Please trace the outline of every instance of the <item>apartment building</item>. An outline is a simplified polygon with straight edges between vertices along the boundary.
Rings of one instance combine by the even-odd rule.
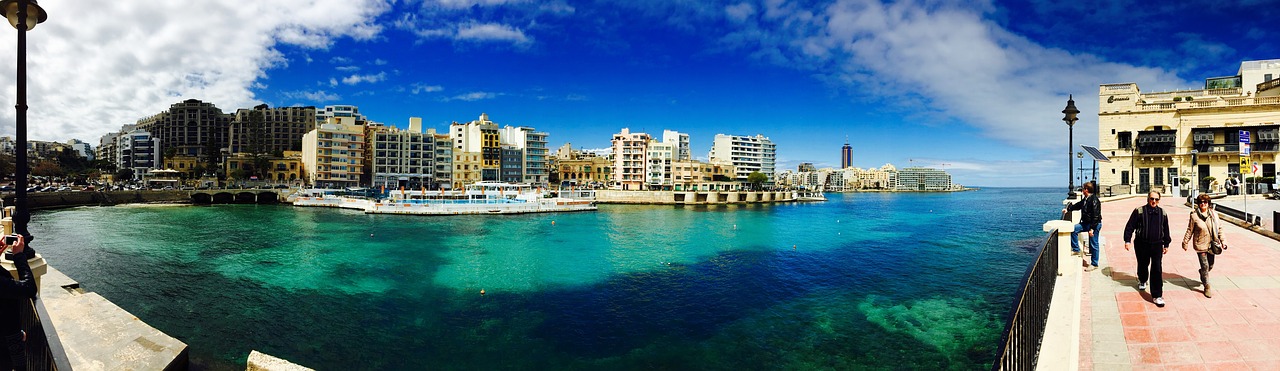
[[[141,128],[137,128],[129,132],[124,133],[117,137],[117,152],[116,162],[119,169],[128,169],[133,171],[133,180],[141,180],[144,175],[157,167],[161,158],[161,145],[158,139],[153,137],[152,134]]]
[[[895,182],[895,190],[906,191],[940,191],[951,190],[953,186],[951,176],[943,170],[930,168],[916,167],[905,167],[893,173],[896,178]]]
[[[725,191],[741,189],[741,184],[731,178],[735,173],[733,166],[729,164],[704,162],[690,159],[676,160],[671,162],[672,191],[710,191],[714,190]]]
[[[648,145],[646,152],[646,189],[653,190],[672,190],[674,185],[672,171],[672,164],[676,159],[679,150],[678,143],[652,141]]]
[[[552,174],[550,177],[554,183],[564,187],[584,187],[603,186],[608,184],[612,177],[613,162],[606,157],[597,155],[591,152],[573,150],[571,143],[567,143],[558,149],[551,161]]]
[[[647,133],[633,133],[627,128],[623,128],[621,132],[613,135],[612,144],[614,162],[613,177],[610,188],[625,190],[643,190],[646,183],[647,150],[652,139]]]
[[[213,104],[194,99],[190,99],[174,104],[166,111],[138,120],[137,128],[148,132],[155,138],[158,146],[179,155],[195,156],[201,158],[208,156],[219,156],[229,143],[228,134],[233,115],[225,114]]]
[[[403,130],[395,127],[380,126],[372,134],[372,185],[392,189],[439,189],[439,183],[435,180],[436,166],[436,136],[434,131],[424,133],[420,117],[411,117],[409,127]]]
[[[678,161],[691,160],[691,155],[690,138],[688,134],[670,130],[664,130],[662,142],[672,146],[674,155],[673,154],[673,159]]]
[[[774,182],[776,157],[776,147],[774,143],[762,135],[750,136],[744,136],[717,134],[714,139],[713,146],[708,156],[711,162],[723,163],[735,165],[735,180],[746,184],[748,175],[753,172],[760,172],[768,176],[768,182]]]
[[[326,123],[320,125],[303,136],[303,165],[307,175],[305,180],[310,185],[329,188],[354,187],[360,185],[360,178],[364,171],[365,134],[364,125],[358,124],[354,117],[330,117]]]
[[[281,154],[286,151],[301,151],[303,136],[315,128],[315,119],[317,115],[315,107],[290,107],[270,108],[265,103],[249,109],[238,109],[230,124],[228,151],[232,153],[252,153]]]
[[[538,131],[533,128],[505,126],[500,130],[499,141],[504,146],[511,146],[522,151],[520,166],[523,172],[515,183],[526,183],[536,187],[546,187],[549,183],[549,159],[547,145],[547,133]],[[516,178],[504,176],[503,179],[514,179]]]
[[[438,133],[433,129],[428,129],[428,134],[432,135],[435,141],[435,159],[434,163],[435,167],[434,172],[436,185],[434,189],[453,189],[453,149],[452,140],[449,134],[445,133]]]
[[[1273,184],[1276,171],[1277,155],[1280,151],[1280,59],[1243,61],[1235,75],[1206,78],[1202,89],[1181,90],[1161,92],[1143,92],[1136,83],[1103,84],[1099,89],[1099,150],[1111,160],[1099,164],[1098,180],[1102,191],[1143,193],[1153,190],[1171,194],[1175,188],[1185,191],[1191,188],[1209,192],[1224,192],[1222,185],[1228,177],[1263,178],[1262,184]],[[1253,163],[1258,165],[1258,173],[1251,173]],[[1242,145],[1242,133],[1250,140]]]
[[[329,122],[333,118],[349,118],[357,125],[366,125],[368,120],[365,116],[360,113],[358,107],[350,105],[330,105],[323,108],[315,110],[315,126]]]
[[[499,168],[501,161],[500,135],[498,125],[489,119],[488,113],[482,113],[478,119],[462,124],[455,122],[450,125],[450,136],[453,140],[454,160],[454,182],[458,189],[463,185],[478,181],[498,181]],[[473,166],[471,161],[478,158],[478,166]]]

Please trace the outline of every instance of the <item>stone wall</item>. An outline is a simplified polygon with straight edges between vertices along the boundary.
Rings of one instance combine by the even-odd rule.
[[[186,191],[140,191],[77,192],[36,192],[28,193],[28,206],[32,209],[44,209],[79,206],[98,205],[109,205],[133,203],[187,203],[191,201],[190,192]],[[15,205],[14,194],[10,193],[4,196],[4,205]]]

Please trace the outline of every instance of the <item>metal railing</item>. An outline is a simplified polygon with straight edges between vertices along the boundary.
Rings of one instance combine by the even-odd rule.
[[[25,351],[26,369],[31,370],[72,370],[69,360],[42,301],[38,299],[24,301],[26,302],[21,307],[20,319],[21,327],[26,333]],[[0,367],[10,366],[9,356],[4,355],[4,360],[0,361]]]
[[[1030,370],[1035,368],[1044,333],[1057,276],[1058,264],[1058,247],[1057,229],[1049,233],[1046,242],[1038,252],[1036,258],[1028,267],[1014,301],[1001,340],[996,360],[992,366],[992,370]],[[1063,213],[1063,220],[1069,220],[1071,212]]]

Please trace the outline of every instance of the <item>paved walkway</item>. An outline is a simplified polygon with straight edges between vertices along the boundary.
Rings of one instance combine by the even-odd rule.
[[[1135,253],[1123,249],[1123,228],[1132,210],[1146,202],[1144,197],[1105,202],[1103,206],[1103,220],[1101,269],[1086,274],[1083,284],[1081,354],[1081,370],[1280,370],[1280,242],[1232,225],[1225,225],[1223,234],[1229,248],[1218,259],[1210,275],[1215,297],[1205,298],[1199,281],[1197,257],[1193,252],[1181,250],[1181,241],[1188,224],[1188,208],[1176,202],[1161,203],[1169,217],[1171,234],[1174,240],[1164,260],[1164,295],[1167,305],[1163,308],[1156,307],[1147,290],[1137,290]]]

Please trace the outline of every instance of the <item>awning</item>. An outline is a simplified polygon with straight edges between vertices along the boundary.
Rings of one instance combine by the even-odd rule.
[[[1280,142],[1280,129],[1264,129],[1258,131],[1258,142]]]

